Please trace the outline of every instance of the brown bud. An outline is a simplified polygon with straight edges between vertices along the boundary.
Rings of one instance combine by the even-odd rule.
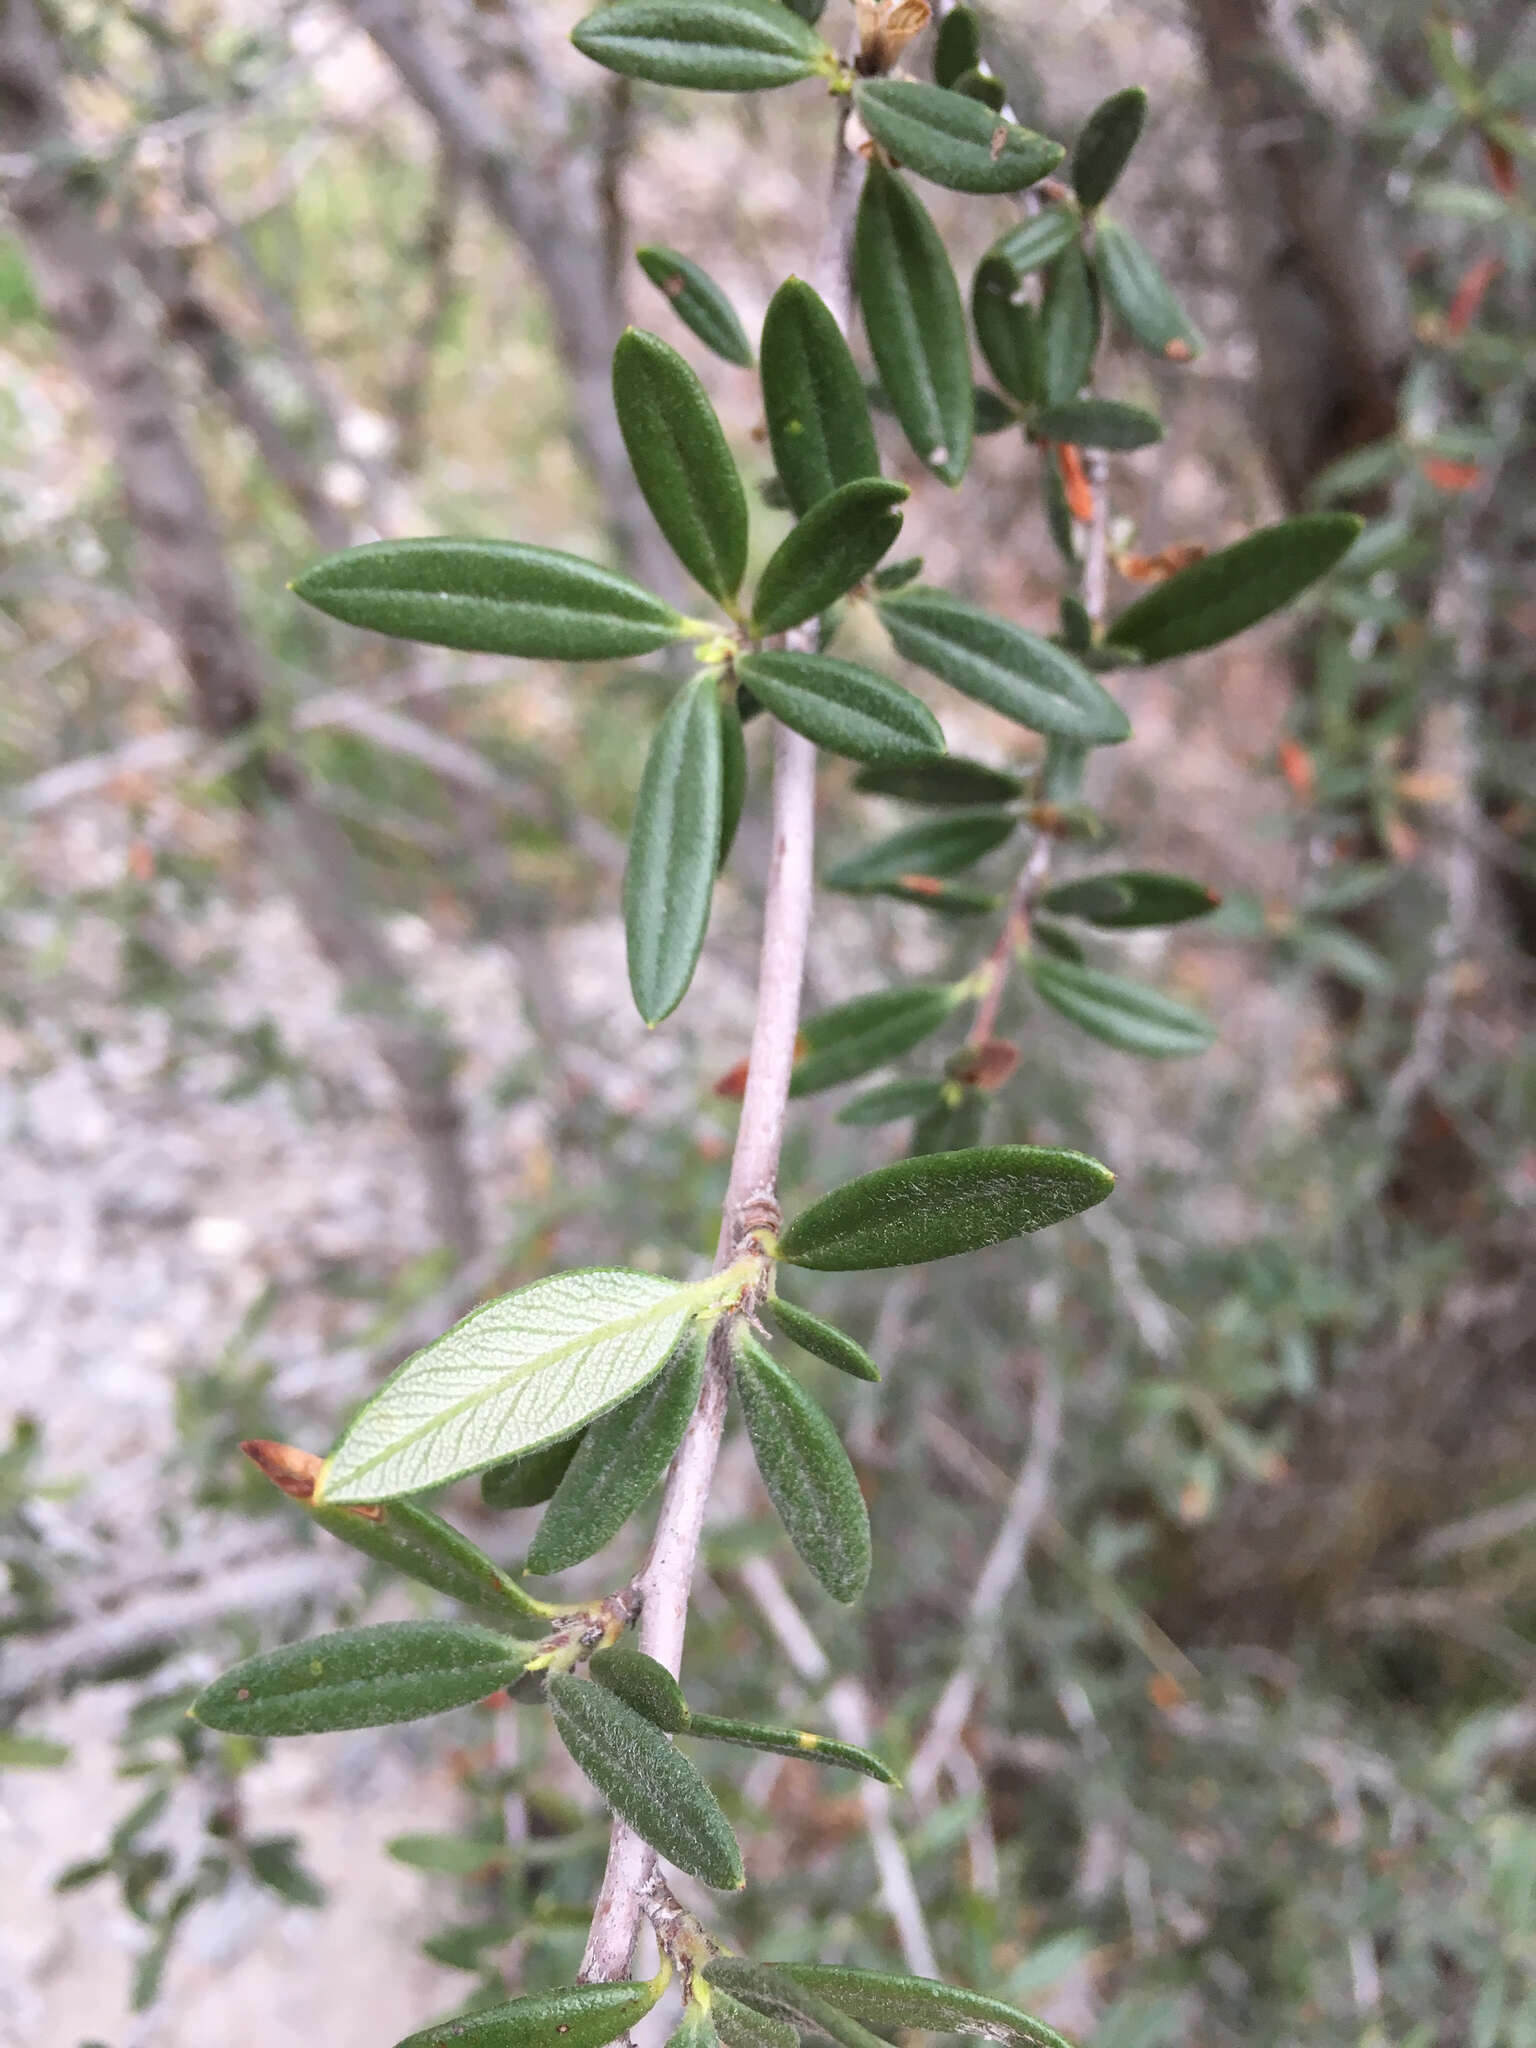
[[[313,1454],[272,1440],[244,1440],[239,1447],[265,1476],[291,1498],[307,1503],[312,1500],[324,1460]]]
[[[1171,546],[1151,554],[1124,553],[1113,556],[1115,568],[1125,580],[1135,583],[1158,583],[1204,559],[1209,550],[1198,542]]]
[[[946,1073],[952,1080],[984,1092],[992,1092],[1003,1086],[1016,1070],[1020,1056],[1018,1047],[1011,1042],[990,1037],[978,1044],[964,1046],[946,1063]]]

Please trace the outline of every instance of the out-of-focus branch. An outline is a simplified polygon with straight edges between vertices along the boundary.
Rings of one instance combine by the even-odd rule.
[[[425,306],[409,338],[399,370],[392,381],[391,407],[397,430],[395,458],[400,469],[408,474],[419,469],[425,454],[425,429],[433,364],[452,304],[455,286],[454,263],[456,232],[463,204],[462,177],[457,161],[445,150],[440,154],[432,195],[418,238],[416,257],[426,270],[427,284]]]

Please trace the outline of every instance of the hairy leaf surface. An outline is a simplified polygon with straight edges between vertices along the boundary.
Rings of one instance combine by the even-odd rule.
[[[1062,146],[997,115],[980,102],[938,86],[887,78],[864,80],[855,89],[855,103],[866,128],[900,163],[937,184],[968,193],[989,194],[1017,191],[1045,176],[1063,158]]]
[[[878,477],[864,477],[849,482],[813,504],[777,548],[765,566],[753,598],[752,631],[761,638],[779,634],[823,612],[866,576],[887,552],[901,531],[902,515],[894,509],[909,496],[907,486]]]
[[[1029,964],[1030,977],[1042,998],[1081,1029],[1121,1051],[1156,1058],[1188,1057],[1206,1051],[1215,1039],[1214,1029],[1204,1016],[1157,992],[1123,978],[1062,960],[1035,956]]]
[[[840,1603],[855,1601],[867,1582],[871,1561],[868,1513],[856,1477],[835,1428],[819,1404],[773,1360],[749,1332],[740,1331],[735,1354],[736,1383],[760,1475],[797,1553],[826,1591]]]
[[[872,992],[805,1019],[800,1030],[805,1049],[795,1063],[789,1092],[799,1098],[859,1077],[893,1060],[942,1027],[960,1000],[951,984],[924,984]]]
[[[287,1736],[378,1726],[425,1717],[482,1700],[522,1674],[528,1653],[508,1638],[478,1627],[440,1622],[408,1622],[375,1625],[331,1633],[244,1660],[202,1690],[190,1710],[207,1727],[252,1737]]]
[[[974,429],[973,390],[964,308],[943,241],[917,196],[893,173],[875,163],[867,174],[856,226],[855,253],[859,298],[869,342],[885,390],[913,450],[943,481],[957,485],[968,466]]]
[[[645,275],[660,289],[679,318],[707,346],[724,359],[747,369],[754,363],[752,346],[726,293],[712,277],[689,258],[663,245],[648,245],[636,249],[636,259]]]
[[[683,686],[664,715],[647,754],[632,824],[623,895],[628,973],[637,1010],[652,1026],[672,1013],[688,991],[707,931],[722,842],[725,794],[725,770],[718,688],[713,676],[705,672]]]
[[[654,2005],[663,1987],[661,1978],[651,1981],[592,1984],[533,1994],[470,2013],[456,2013],[403,2039],[396,2048],[554,2048],[601,2048],[618,2039]]]
[[[733,598],[745,573],[748,545],[748,511],[745,493],[721,425],[699,379],[683,358],[658,336],[632,327],[621,336],[614,353],[612,371],[615,406],[631,465],[646,501],[670,546],[701,586],[721,601]]]
[[[772,651],[740,657],[735,665],[739,677],[773,716],[825,749],[862,762],[917,761],[943,753],[943,731],[927,706],[909,691],[867,668],[831,657],[791,651]]]
[[[1148,664],[1195,652],[1228,640],[1284,606],[1333,568],[1352,545],[1364,523],[1353,515],[1337,513],[1304,514],[1257,531],[1166,579],[1114,619],[1105,637],[1114,645],[1130,648]]]
[[[763,1304],[763,1314],[779,1331],[802,1349],[854,1378],[875,1383],[881,1376],[878,1368],[863,1347],[836,1326],[775,1294]]]
[[[610,0],[579,22],[571,38],[582,54],[614,71],[658,83],[713,91],[748,91],[791,84],[829,66],[832,54],[802,15],[774,0]]]
[[[801,517],[819,500],[850,481],[879,475],[880,463],[863,380],[834,315],[809,284],[791,277],[775,292],[765,316],[761,342],[761,381],[766,420],[775,466],[793,510]]]
[[[1063,2038],[1043,2023],[998,2000],[926,1978],[854,1969],[846,1966],[791,1963],[773,1967],[848,2015],[887,2031],[906,2028],[976,2036],[1012,2048],[1070,2048]]]

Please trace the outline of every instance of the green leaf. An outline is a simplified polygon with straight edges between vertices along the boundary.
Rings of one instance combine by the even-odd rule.
[[[789,532],[766,564],[754,595],[751,631],[762,639],[779,634],[826,610],[872,570],[900,533],[903,517],[893,509],[910,495],[907,486],[874,476],[853,480],[816,502]]]
[[[972,289],[972,319],[983,356],[999,384],[1027,407],[1038,403],[1044,391],[1043,341],[1040,324],[1032,305],[1013,296],[1018,288],[1014,271],[996,255],[988,255],[978,267]]]
[[[657,83],[714,91],[748,91],[786,85],[832,66],[832,53],[806,20],[777,0],[610,0],[579,22],[571,38],[584,55],[611,70]]]
[[[690,1327],[675,1357],[658,1376],[587,1429],[580,1448],[555,1493],[525,1560],[525,1569],[538,1574],[562,1570],[595,1554],[612,1538],[663,1477],[696,1406],[704,1368],[706,1345],[703,1330]]]
[[[976,100],[923,83],[878,77],[855,84],[856,109],[869,133],[900,162],[919,175],[948,188],[976,195],[1018,191],[1046,175],[1063,158],[1062,146],[1006,120]]]
[[[807,1352],[854,1378],[867,1382],[878,1382],[881,1376],[878,1368],[863,1348],[844,1332],[823,1319],[775,1294],[763,1303],[762,1312],[777,1330]]]
[[[940,1028],[956,1008],[958,997],[952,985],[921,984],[872,992],[805,1019],[801,1028],[803,1048],[792,1071],[790,1095],[799,1098],[856,1078],[894,1060]]]
[[[781,1236],[777,1255],[790,1263],[819,1270],[864,1270],[920,1263],[978,1249],[1066,1220],[1108,1197],[1115,1177],[1100,1164],[1078,1153],[1014,1145],[937,1153],[897,1161],[835,1189],[794,1219]]]
[[[1153,445],[1163,438],[1163,424],[1145,409],[1097,398],[1069,399],[1043,408],[1031,423],[1034,433],[1048,441],[1122,452]]]
[[[305,602],[343,622],[404,639],[471,651],[565,661],[619,659],[648,652],[686,637],[686,622],[673,608],[621,574],[554,550],[498,540],[426,538],[375,542],[324,559],[296,578],[291,589]]]
[[[677,1680],[657,1661],[631,1645],[621,1644],[598,1651],[589,1661],[589,1675],[662,1731],[673,1735],[688,1731],[691,1714]]]
[[[57,1768],[68,1762],[72,1754],[70,1746],[39,1737],[23,1735],[14,1731],[2,1731],[0,1735],[0,1770]]]
[[[869,580],[872,588],[878,591],[891,591],[901,588],[914,581],[921,575],[924,564],[921,556],[904,558],[893,564],[886,565],[874,572]]]
[[[914,452],[944,481],[957,485],[968,467],[973,433],[973,390],[964,309],[943,241],[919,199],[899,177],[876,162],[868,170],[854,236],[858,293],[869,343],[885,390]]]
[[[957,1102],[948,1092],[941,1101],[922,1115],[914,1125],[908,1148],[913,1157],[963,1151],[979,1145],[983,1132],[989,1098],[979,1090],[966,1089]]]
[[[973,2035],[1009,2048],[1070,2048],[1051,2028],[999,2000],[924,1978],[861,1970],[845,1966],[791,1963],[774,1966],[776,1970],[842,2011],[885,2032],[908,2028],[936,2033]]]
[[[1075,397],[1092,370],[1100,335],[1100,316],[1093,278],[1081,246],[1070,245],[1050,265],[1041,315],[1041,339],[1043,363],[1043,397],[1047,403],[1058,403]]]
[[[481,1475],[481,1499],[486,1507],[499,1510],[519,1509],[543,1504],[554,1494],[583,1440],[581,1432],[556,1443],[548,1445],[525,1456],[495,1466]]]
[[[1090,210],[1099,206],[1118,180],[1140,136],[1145,119],[1148,98],[1143,88],[1132,86],[1119,91],[1102,102],[1089,117],[1074,149],[1071,168],[1072,185],[1081,204]]]
[[[679,2025],[668,2038],[666,2048],[721,2048],[720,2038],[710,2013],[699,2003],[689,2003]]]
[[[839,1110],[836,1120],[839,1124],[855,1126],[875,1126],[924,1114],[940,1105],[944,1099],[943,1083],[931,1078],[901,1078],[876,1087],[856,1097]]]
[[[778,1755],[792,1756],[850,1769],[890,1786],[899,1782],[886,1764],[871,1752],[857,1746],[810,1732],[786,1729],[707,1715],[693,1714],[688,1733],[697,1737],[722,1741]]]
[[[386,1845],[386,1852],[395,1860],[409,1867],[444,1875],[467,1877],[488,1873],[506,1865],[507,1853],[504,1843],[473,1836],[426,1833],[410,1833],[393,1838]]]
[[[1119,977],[1059,960],[1034,957],[1029,964],[1030,977],[1042,998],[1084,1031],[1119,1050],[1147,1057],[1166,1058],[1191,1056],[1204,1052],[1214,1042],[1215,1032],[1206,1019],[1180,1003]]]
[[[790,6],[794,12],[807,22],[814,26],[820,19],[825,7],[825,0],[784,0],[784,4]]]
[[[245,1660],[201,1690],[189,1711],[205,1725],[224,1732],[255,1737],[288,1736],[378,1726],[421,1718],[480,1701],[522,1675],[528,1654],[525,1647],[483,1628],[437,1622],[409,1622],[368,1626],[324,1635]]]
[[[975,417],[975,432],[978,437],[991,436],[1020,424],[1019,412],[1008,402],[986,387],[977,386],[974,393]]]
[[[1349,513],[1310,513],[1267,527],[1171,576],[1125,610],[1109,625],[1106,640],[1134,650],[1145,663],[1158,662],[1211,647],[1231,638],[1286,605],[1340,561],[1362,528],[1362,521]]]
[[[1082,223],[1074,208],[1056,203],[1021,221],[1001,235],[992,245],[988,256],[1002,260],[1019,278],[1044,267],[1080,238]]]
[[[252,1841],[247,1844],[247,1856],[252,1875],[290,1904],[313,1909],[327,1904],[328,1893],[308,1872],[300,1859],[297,1837],[285,1836]]]
[[[632,826],[623,895],[629,979],[637,1008],[647,1024],[654,1025],[675,1010],[689,987],[706,935],[720,855],[724,809],[724,764],[717,681],[711,673],[702,673],[681,688],[657,728],[644,767]]]
[[[950,89],[979,102],[995,113],[1001,112],[1007,101],[1006,87],[999,78],[977,67],[961,73]]]
[[[798,1555],[830,1596],[846,1605],[859,1597],[869,1577],[871,1550],[867,1509],[846,1452],[826,1413],[744,1328],[735,1332],[735,1380],[761,1478]]]
[[[405,2038],[395,2048],[553,2048],[600,2048],[619,2039],[656,2003],[665,1982],[660,1976],[650,1982],[597,1983],[533,1994],[470,2013],[459,2012]]]
[[[1049,889],[1040,900],[1045,911],[1081,918],[1103,928],[1122,929],[1169,925],[1208,915],[1219,906],[1221,899],[1202,884],[1177,875],[1145,871],[1121,871],[1078,878]]]
[[[899,884],[910,888],[915,879],[919,884],[961,872],[1008,840],[1018,825],[1011,812],[985,808],[918,822],[903,828],[831,869],[824,878],[828,887],[850,893],[878,892]]]
[[[363,1515],[344,1507],[324,1506],[310,1508],[316,1523],[352,1547],[461,1602],[481,1610],[488,1617],[515,1628],[518,1622],[546,1611],[464,1535],[433,1513],[410,1502],[396,1501]]]
[[[717,1987],[712,1987],[711,2010],[720,2038],[727,2048],[800,2048],[798,2031],[783,2021],[755,2012]]]
[[[643,1272],[589,1268],[544,1279],[482,1306],[400,1366],[346,1427],[321,1481],[327,1504],[377,1501],[434,1487],[567,1436],[634,1393],[667,1363],[689,1319],[728,1297],[735,1282],[723,1275],[687,1287]]]
[[[760,374],[767,428],[776,469],[794,513],[801,516],[843,484],[880,474],[880,462],[863,381],[835,317],[810,285],[792,276],[773,294],[762,329]]]
[[[855,789],[905,802],[938,807],[970,807],[1008,803],[1022,794],[1025,786],[1020,778],[960,756],[948,755],[916,764],[884,765],[862,769],[854,779]]]
[[[721,822],[719,866],[723,868],[734,842],[748,790],[748,767],[741,710],[736,702],[722,697],[719,701],[721,741]]]
[[[1126,739],[1131,727],[1122,709],[1082,663],[1040,636],[936,589],[919,585],[879,600],[879,613],[899,654],[1028,729],[1100,745]]]
[[[868,668],[828,657],[785,650],[742,656],[736,662],[737,673],[760,702],[782,722],[827,750],[864,762],[913,761],[943,753],[943,731],[927,707],[910,692]]]
[[[1150,252],[1127,230],[1107,218],[1100,220],[1095,237],[1094,268],[1110,304],[1134,340],[1150,354],[1185,363],[1200,354],[1204,343],[1173,294]]]
[[[646,276],[660,289],[684,324],[707,346],[724,359],[747,369],[755,362],[751,344],[726,293],[702,268],[680,253],[660,245],[646,245],[635,250],[636,259]]]
[[[934,76],[937,86],[951,89],[962,74],[977,67],[981,60],[980,23],[976,12],[969,6],[958,5],[951,8],[940,20],[934,46],[933,61]]]
[[[604,1796],[612,1810],[663,1856],[685,1872],[718,1889],[737,1890],[745,1883],[739,1848],[723,1813],[696,1769],[655,1726],[599,1684],[560,1675],[550,1681],[549,1697],[557,1731],[577,1765]]]
[[[704,1976],[713,1988],[716,1984],[749,2006],[808,2035],[832,2041],[839,2048],[887,2048],[852,2017],[841,2012],[813,1990],[800,1984],[779,1967],[755,1964],[733,1956],[719,1956],[705,1966]]]
[[[615,406],[630,462],[642,492],[669,545],[700,585],[721,601],[733,600],[747,566],[748,510],[744,489],[719,421],[699,380],[685,360],[657,335],[629,327],[615,347],[612,369]]]

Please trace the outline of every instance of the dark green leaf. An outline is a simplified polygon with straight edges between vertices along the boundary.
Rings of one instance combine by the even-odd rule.
[[[1063,594],[1060,603],[1061,630],[1060,642],[1071,652],[1081,657],[1091,652],[1093,643],[1093,625],[1091,617],[1081,599],[1073,594]]]
[[[631,833],[623,896],[629,978],[638,1011],[652,1026],[672,1013],[688,990],[706,935],[722,837],[724,765],[716,679],[706,672],[681,688],[659,725],[645,763]]]
[[[1147,96],[1141,87],[1128,87],[1104,100],[1089,117],[1074,149],[1071,169],[1072,183],[1080,203],[1091,210],[1101,204],[1119,178],[1139,138],[1146,116]]]
[[[579,1433],[520,1458],[493,1467],[481,1475],[481,1495],[485,1506],[499,1510],[519,1509],[542,1504],[552,1496],[574,1457],[583,1437]]]
[[[938,590],[917,586],[879,600],[879,612],[899,653],[971,697],[1032,730],[1100,744],[1119,742],[1129,736],[1129,722],[1119,705],[1079,661],[1040,636]]]
[[[741,710],[736,702],[722,697],[720,701],[721,751],[721,826],[719,864],[723,868],[734,842],[747,795],[748,770]]]
[[[599,1684],[560,1675],[550,1681],[549,1698],[557,1731],[578,1766],[603,1795],[612,1810],[663,1856],[689,1874],[719,1889],[738,1890],[745,1882],[739,1849],[726,1819],[698,1772],[657,1727]]]
[[[859,1344],[837,1327],[774,1294],[764,1303],[762,1312],[777,1330],[806,1351],[854,1378],[867,1382],[878,1382],[881,1376],[878,1367]]]
[[[962,757],[948,755],[919,764],[872,767],[861,770],[853,781],[856,789],[906,802],[939,807],[968,807],[1004,804],[1020,796],[1025,786],[1022,779]]]
[[[736,672],[768,710],[785,724],[824,748],[863,762],[914,761],[943,753],[943,731],[922,700],[877,673],[847,661],[788,651],[776,651],[740,657]]]
[[[869,168],[859,209],[855,245],[858,292],[869,343],[883,384],[911,446],[922,461],[947,483],[958,484],[968,466],[973,432],[973,388],[964,310],[944,243],[918,198],[899,177],[877,163]]]
[[[745,571],[748,546],[748,509],[743,486],[718,419],[697,376],[679,354],[657,336],[631,327],[620,338],[613,357],[613,393],[620,427],[637,481],[666,539],[690,573],[710,593],[723,601],[733,599]]]
[[[664,1732],[675,1735],[689,1729],[691,1714],[677,1680],[659,1662],[629,1644],[621,1644],[596,1652],[588,1664],[591,1677]]]
[[[915,555],[883,567],[874,572],[869,580],[872,588],[878,591],[891,591],[901,588],[915,580],[922,574],[923,558]]]
[[[1074,208],[1057,203],[1046,207],[1007,230],[992,246],[989,255],[1002,261],[1019,277],[1044,267],[1080,238],[1081,220]]]
[[[901,829],[831,869],[825,878],[828,887],[851,893],[877,891],[918,878],[920,883],[959,873],[1005,842],[1018,826],[1012,812],[984,809],[933,819],[926,819]]]
[[[855,1969],[846,1966],[792,1963],[773,1966],[781,1973],[849,2015],[887,2032],[909,2028],[938,2034],[967,2034],[1012,2048],[1069,2048],[1069,2044],[1046,2025],[995,1999],[924,1978]]]
[[[814,504],[779,545],[767,563],[755,591],[752,610],[752,632],[763,639],[781,633],[826,610],[873,569],[900,533],[903,516],[893,509],[910,495],[907,486],[877,477],[863,477],[843,485]]]
[[[789,5],[797,15],[813,26],[818,22],[824,10],[826,0],[784,0],[784,4]]]
[[[717,1987],[712,1987],[711,2011],[724,2048],[799,2048],[799,2032],[785,2022],[753,2011]]]
[[[674,609],[621,574],[557,551],[507,541],[428,538],[370,543],[320,561],[297,578],[291,587],[302,600],[344,622],[400,638],[472,651],[566,661],[618,659],[648,652],[685,637],[685,622]]]
[[[935,41],[933,59],[934,78],[938,86],[951,89],[962,74],[977,67],[981,58],[980,25],[976,12],[970,6],[958,5],[950,8],[940,21]]]
[[[580,1449],[560,1482],[527,1555],[526,1570],[537,1573],[556,1572],[595,1555],[617,1532],[663,1477],[697,1403],[707,1346],[701,1328],[688,1331],[676,1356],[653,1381],[587,1428]]]
[[[553,2048],[603,2048],[627,2032],[655,2004],[663,1985],[659,1977],[651,1982],[600,1983],[536,1993],[474,2012],[454,2014],[404,2039],[395,2048]]]
[[[1075,397],[1091,372],[1100,336],[1100,315],[1093,279],[1081,246],[1069,245],[1050,265],[1041,315],[1041,337],[1043,364],[1043,399],[1052,405]]]
[[[1032,306],[1014,295],[1018,289],[1015,272],[996,255],[988,255],[978,267],[972,291],[972,319],[983,356],[999,384],[1027,407],[1036,404],[1042,396],[1044,373],[1043,344],[1040,323]]]
[[[735,1379],[760,1475],[798,1555],[833,1599],[847,1604],[857,1598],[867,1582],[872,1557],[867,1509],[845,1450],[825,1412],[744,1328],[735,1334]]]
[[[1020,417],[1017,411],[990,389],[978,385],[974,393],[975,415],[975,432],[978,437],[995,435],[1019,424]]]
[[[760,372],[766,420],[775,466],[791,507],[800,515],[841,486],[861,478],[879,476],[880,464],[863,381],[834,315],[808,283],[792,277],[778,288],[768,306],[762,331]]]
[[[408,1501],[396,1500],[362,1514],[344,1507],[311,1507],[314,1519],[325,1529],[354,1548],[459,1601],[482,1610],[488,1617],[515,1628],[519,1622],[545,1611],[470,1540],[438,1516]]]
[[[1133,649],[1146,662],[1157,662],[1208,648],[1229,639],[1284,606],[1330,570],[1349,549],[1363,524],[1351,514],[1313,512],[1267,527],[1173,575],[1130,606],[1111,623],[1106,636],[1111,643]]]
[[[448,1927],[421,1943],[422,1954],[448,1967],[479,1974],[486,1966],[485,1950],[503,1946],[514,1939],[522,1930],[520,1922],[491,1921]]]
[[[721,2048],[721,2041],[710,2012],[699,2003],[690,2003],[685,2009],[681,2022],[668,2039],[666,2048]]]
[[[839,2048],[887,2048],[860,2024],[777,1967],[751,1963],[733,1956],[720,1956],[707,1963],[704,1974],[711,1987],[716,1984],[755,2010],[789,2024],[801,2033],[832,2041]]]
[[[955,1009],[958,998],[949,985],[918,985],[873,992],[805,1019],[801,1032],[804,1048],[794,1066],[789,1094],[799,1098],[856,1078],[894,1060],[940,1028]]]
[[[854,95],[858,112],[869,133],[902,164],[939,185],[968,193],[989,194],[1017,191],[1045,176],[1064,156],[1062,146],[1006,120],[976,100],[923,83],[879,78],[858,82]]]
[[[1101,927],[1116,929],[1169,925],[1206,915],[1218,907],[1221,899],[1202,884],[1180,876],[1148,871],[1121,871],[1083,877],[1050,888],[1041,899],[1042,907],[1060,915],[1076,916]]]
[[[504,1843],[475,1836],[425,1833],[411,1833],[392,1838],[386,1845],[387,1853],[395,1860],[407,1866],[439,1874],[466,1877],[492,1872],[506,1865],[507,1853]]]
[[[963,72],[953,83],[951,90],[977,101],[995,113],[1003,110],[1007,100],[1007,91],[1001,80],[978,67]]]
[[[717,91],[745,91],[782,86],[831,67],[832,54],[805,18],[776,0],[612,0],[585,17],[573,32],[572,41],[587,57],[611,70],[657,83]]]
[[[857,1096],[839,1111],[836,1119],[839,1124],[855,1126],[876,1126],[921,1115],[941,1104],[944,1098],[943,1083],[931,1078],[904,1078],[891,1081]]]
[[[1055,460],[1048,460],[1041,465],[1042,500],[1048,530],[1059,553],[1069,567],[1075,567],[1078,559],[1072,518],[1066,497],[1064,484]]]
[[[297,1837],[285,1836],[253,1841],[247,1844],[247,1854],[252,1875],[291,1904],[308,1908],[318,1908],[326,1903],[328,1894],[304,1868],[299,1856]]]
[[[751,344],[725,292],[702,268],[680,253],[656,244],[637,248],[635,257],[647,277],[660,289],[684,324],[702,341],[725,360],[750,369],[754,360]]]
[[[1106,218],[1100,221],[1095,237],[1094,266],[1110,304],[1135,341],[1148,352],[1170,360],[1188,362],[1201,352],[1203,341],[1177,301],[1152,256],[1129,231]]]
[[[1141,408],[1092,397],[1066,400],[1043,408],[1032,422],[1033,431],[1043,439],[1084,447],[1124,452],[1155,444],[1163,438],[1163,425],[1155,416]]]
[[[697,1737],[723,1741],[763,1751],[848,1768],[886,1785],[899,1782],[884,1762],[866,1749],[807,1731],[792,1730],[712,1716],[694,1714],[688,1732]]]
[[[296,1735],[375,1726],[420,1718],[481,1700],[522,1675],[528,1653],[514,1642],[483,1628],[435,1622],[409,1622],[371,1626],[324,1635],[245,1660],[200,1691],[190,1712],[205,1725],[226,1732],[257,1737]]]
[[[1032,923],[1032,934],[1037,947],[1055,958],[1065,960],[1077,965],[1085,964],[1086,955],[1080,943],[1061,926],[1045,918],[1037,916]]]
[[[908,1148],[913,1157],[962,1151],[980,1145],[983,1134],[989,1097],[978,1090],[967,1088],[956,1102],[947,1091],[943,1100],[923,1114],[915,1123]]]
[[[1193,1056],[1206,1050],[1214,1041],[1215,1031],[1204,1017],[1167,997],[1122,978],[1060,960],[1035,957],[1030,964],[1031,979],[1044,1000],[1084,1031],[1121,1051],[1156,1058]]]
[[[895,1162],[834,1190],[793,1220],[780,1239],[779,1256],[788,1262],[821,1270],[862,1270],[914,1264],[974,1250],[1063,1221],[1102,1201],[1112,1190],[1115,1176],[1098,1163],[1078,1153],[1023,1146],[1006,1146],[945,1152]]]

